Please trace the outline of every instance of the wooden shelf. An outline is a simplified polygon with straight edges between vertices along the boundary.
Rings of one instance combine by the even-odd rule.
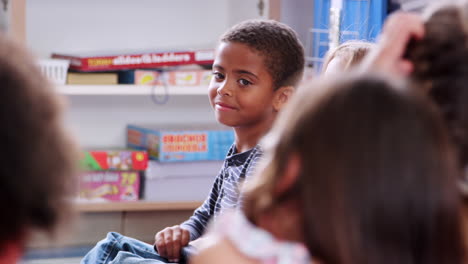
[[[79,212],[111,212],[134,211],[166,211],[189,210],[194,210],[199,207],[203,203],[198,201],[176,202],[162,202],[140,201],[136,201],[134,202],[77,202],[76,206]]]
[[[163,86],[158,86],[154,87],[149,85],[58,85],[57,88],[58,92],[64,95],[88,95],[92,96],[99,95],[149,95],[153,94],[158,95],[163,95],[167,92]],[[208,92],[208,86],[202,86],[185,87],[179,86],[169,86],[167,89],[168,95],[201,95],[206,96]]]

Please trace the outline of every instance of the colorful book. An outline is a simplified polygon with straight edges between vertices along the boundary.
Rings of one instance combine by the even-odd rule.
[[[70,60],[70,69],[84,72],[103,71],[107,71],[127,69],[154,68],[158,68],[170,66],[176,66],[193,64],[208,65],[213,63],[214,55],[214,50],[190,50],[188,51],[166,51],[144,52],[135,53],[131,52],[127,53],[109,54],[94,54],[90,53],[86,54],[78,54],[56,53],[52,54],[52,58],[63,59]]]

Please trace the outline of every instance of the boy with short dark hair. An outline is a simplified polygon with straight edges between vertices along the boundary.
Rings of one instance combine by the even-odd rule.
[[[284,24],[270,20],[249,20],[234,26],[221,37],[213,66],[213,76],[209,88],[209,97],[218,122],[233,128],[235,132],[235,141],[229,150],[222,168],[214,183],[209,196],[203,204],[196,210],[191,218],[182,224],[166,228],[156,234],[154,248],[148,244],[113,233],[109,233],[107,238],[99,243],[82,261],[82,263],[107,263],[111,261],[130,263],[151,259],[156,263],[175,262],[179,261],[181,248],[202,235],[209,221],[226,209],[240,207],[238,184],[249,177],[262,153],[257,143],[270,129],[278,113],[294,92],[294,87],[301,81],[304,65],[304,53],[303,48],[294,31]]]

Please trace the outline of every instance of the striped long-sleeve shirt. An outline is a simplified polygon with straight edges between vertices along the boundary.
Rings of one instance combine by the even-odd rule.
[[[200,237],[205,230],[209,221],[214,218],[225,209],[230,209],[240,207],[240,194],[238,188],[240,182],[251,176],[254,169],[259,160],[262,155],[261,149],[258,145],[252,149],[248,151],[240,153],[236,153],[235,143],[230,148],[220,171],[214,182],[212,189],[208,197],[200,207],[196,209],[192,217],[188,220],[181,224],[182,228],[189,230],[190,234],[190,240],[194,240]]]

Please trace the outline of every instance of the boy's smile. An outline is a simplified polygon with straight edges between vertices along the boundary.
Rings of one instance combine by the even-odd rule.
[[[213,67],[213,77],[210,83],[209,90],[210,101],[214,109],[217,120],[222,124],[236,128],[262,128],[270,125],[276,113],[272,105],[274,97],[273,80],[266,68],[264,62],[264,58],[257,52],[244,44],[232,42],[221,42],[218,48]]]
[[[236,108],[228,104],[220,102],[220,101],[216,102],[215,103],[215,109],[221,111],[231,111],[236,110]]]

